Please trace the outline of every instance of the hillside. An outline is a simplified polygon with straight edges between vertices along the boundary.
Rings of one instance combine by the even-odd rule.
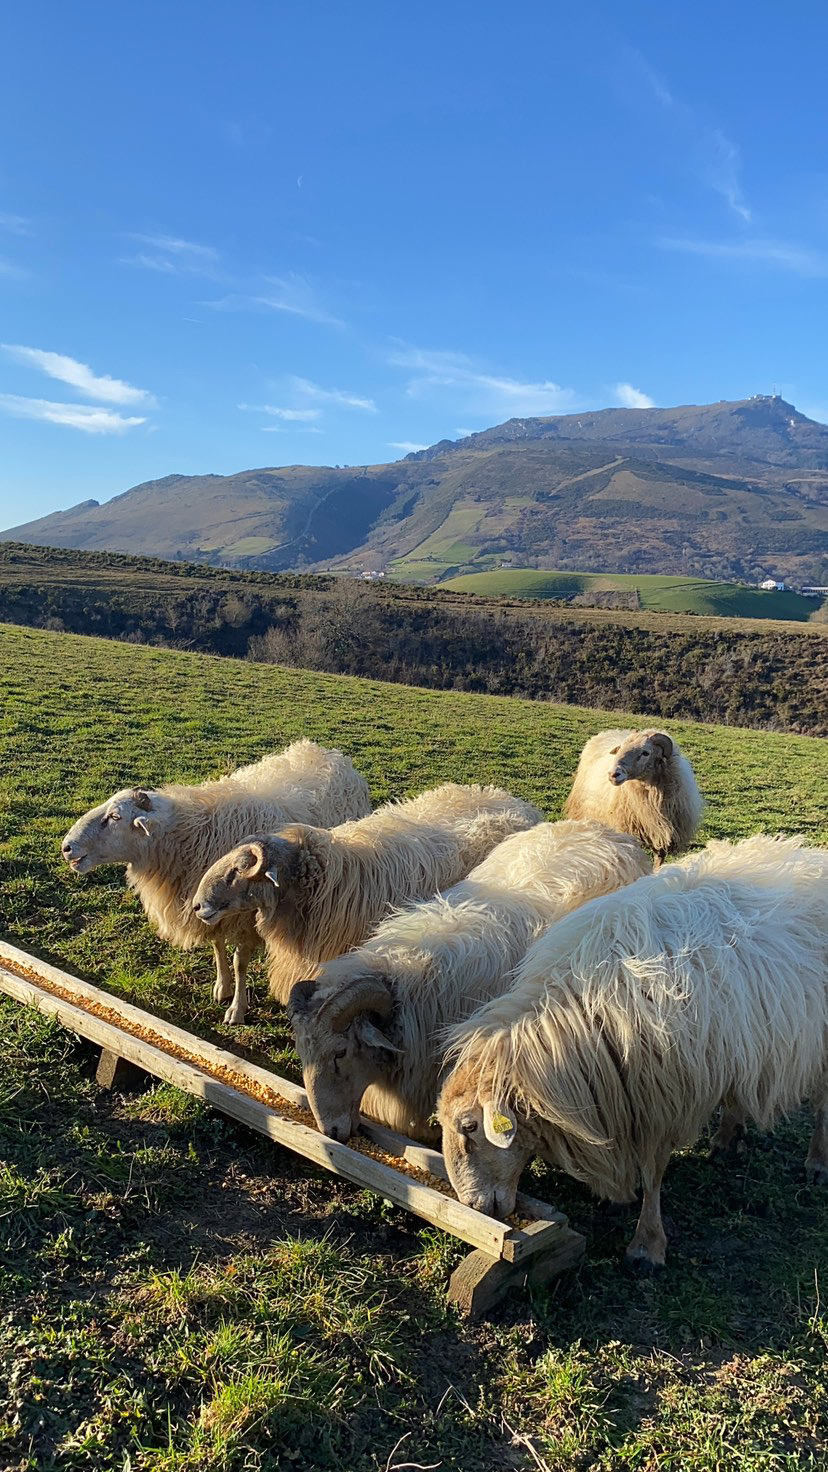
[[[527,1171],[527,1189],[564,1212],[588,1241],[584,1264],[549,1287],[515,1292],[486,1323],[464,1323],[445,1304],[445,1280],[463,1253],[452,1238],[216,1115],[209,1106],[164,1084],[130,1094],[94,1085],[95,1051],[32,1009],[0,1001],[0,1212],[4,1468],[77,1472],[273,1472],[283,1468],[391,1472],[406,1464],[455,1472],[612,1472],[796,1472],[824,1467],[828,1427],[822,1269],[828,1248],[824,1202],[802,1172],[811,1121],[803,1110],[764,1138],[751,1128],[736,1166],[708,1160],[706,1138],[675,1155],[666,1180],[671,1257],[656,1281],[632,1282],[620,1262],[638,1207],[608,1208],[575,1180],[540,1164]],[[32,630],[0,628],[0,792],[1,932],[12,941],[223,1046],[296,1077],[297,1062],[283,1008],[268,1000],[261,959],[252,968],[255,1004],[243,1029],[224,1028],[212,999],[210,949],[179,952],[158,940],[115,867],[75,877],[59,857],[60,838],[76,815],[126,781],[203,780],[304,735],[348,750],[380,802],[449,780],[502,783],[557,817],[582,742],[618,713],[402,687]],[[783,829],[828,843],[828,748],[824,741],[671,722],[708,798],[703,838]]]
[[[444,588],[320,576],[246,571],[0,543],[0,619],[57,631],[110,636],[133,643],[147,643],[438,688],[452,688],[601,707],[619,703],[664,717],[681,717],[817,735],[828,735],[828,625],[610,608],[574,608],[553,600],[480,596]]]
[[[814,600],[788,591],[774,592],[737,584],[685,578],[605,573],[587,574],[514,568],[502,568],[495,571],[469,574],[446,580],[441,586],[454,591],[490,596],[502,596],[544,600],[573,598],[617,592],[632,594],[641,610],[711,616],[785,620],[807,622],[818,605]]]
[[[400,579],[432,581],[458,573],[491,569],[505,557],[521,565],[545,568],[756,580],[770,572],[795,582],[828,581],[828,428],[808,419],[780,398],[756,398],[732,403],[649,410],[612,409],[576,416],[514,420],[456,442],[443,442],[395,463],[352,468],[307,467],[263,468],[226,476],[170,475],[135,487],[101,506],[93,501],[7,530],[3,537],[56,546],[103,549],[271,570],[321,568],[384,568]]]

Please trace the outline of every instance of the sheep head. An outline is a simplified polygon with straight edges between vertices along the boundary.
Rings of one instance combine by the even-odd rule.
[[[151,854],[152,842],[164,817],[164,799],[158,794],[138,788],[120,790],[102,804],[90,810],[69,829],[61,844],[62,855],[75,873],[86,873],[104,864],[135,864]]]
[[[438,1116],[442,1132],[443,1153],[450,1181],[460,1201],[490,1216],[506,1218],[514,1211],[520,1175],[533,1151],[533,1143],[515,1111],[504,1101],[494,1099],[492,1081],[471,1064],[461,1064],[446,1078],[438,1104]]]
[[[203,875],[192,901],[192,907],[196,917],[209,926],[216,925],[230,913],[271,908],[292,890],[296,876],[298,852],[297,844],[278,834],[258,834],[247,839],[216,861]]]
[[[311,1108],[321,1132],[343,1142],[358,1128],[360,1104],[366,1089],[383,1077],[398,1050],[372,1018],[388,1019],[394,1003],[388,982],[378,973],[370,974],[363,969],[331,992],[315,982],[302,981],[293,987],[288,1005],[288,1018],[292,1026]]]
[[[631,732],[621,744],[612,749],[609,754],[612,762],[608,775],[610,783],[620,787],[625,781],[634,780],[649,782],[658,781],[673,750],[673,741],[665,732],[654,730],[640,732]]]

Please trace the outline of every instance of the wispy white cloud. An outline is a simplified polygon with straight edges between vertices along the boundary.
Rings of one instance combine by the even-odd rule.
[[[313,322],[338,329],[344,328],[346,324],[326,307],[314,286],[305,278],[296,273],[285,277],[268,276],[259,279],[253,286],[242,291],[235,291],[221,298],[204,303],[217,310],[267,310],[298,317]]]
[[[407,441],[400,442],[388,442],[389,447],[408,453],[416,452],[424,450],[429,447],[425,444]]]
[[[6,257],[0,257],[0,276],[20,280],[27,278],[30,273],[24,268],[20,266]]]
[[[717,127],[704,130],[701,141],[702,157],[699,171],[703,180],[724,199],[730,210],[746,224],[751,223],[752,213],[744,198],[740,181],[741,157],[739,147]]]
[[[372,413],[379,412],[374,399],[335,388],[326,388],[304,377],[292,376],[289,381],[295,394],[313,401],[352,408]]]
[[[448,390],[453,394],[454,405],[490,420],[514,417],[550,415],[573,412],[580,406],[574,391],[549,380],[527,381],[491,373],[465,354],[447,351],[429,351],[401,344],[392,350],[388,360],[392,365],[414,370],[406,388],[408,397],[421,399]]]
[[[9,394],[0,394],[0,410],[14,417],[30,419],[76,429],[91,434],[119,434],[146,423],[145,417],[124,416],[112,410],[90,405],[61,403]]]
[[[31,224],[30,220],[23,216],[11,213],[0,212],[0,229],[12,234],[24,236],[31,233]]]
[[[252,405],[241,403],[237,406],[242,411],[259,413],[288,422],[303,422],[312,421],[320,418],[323,411],[317,408],[280,407],[267,404],[259,405]]]
[[[745,238],[729,241],[721,241],[676,237],[662,237],[656,242],[661,248],[721,260],[770,266],[804,277],[815,278],[828,276],[828,255],[792,243],[759,238]]]
[[[272,386],[284,392],[295,402],[283,405],[239,403],[238,408],[244,412],[253,412],[281,422],[277,425],[265,426],[269,432],[277,432],[288,426],[302,432],[311,432],[311,425],[322,418],[327,407],[340,407],[377,414],[377,407],[372,399],[335,388],[326,388],[306,378],[291,375]]]
[[[302,425],[291,427],[293,432],[309,434],[325,434],[324,430],[318,426],[302,424]],[[268,425],[260,426],[262,432],[273,433],[289,433],[288,428],[283,424],[278,425]]]
[[[619,404],[628,408],[643,409],[655,407],[654,400],[645,393],[626,382],[619,382],[613,386],[613,393]]]
[[[107,376],[97,376],[88,365],[62,354],[19,345],[0,344],[4,353],[20,364],[36,369],[49,377],[65,383],[99,401],[120,405],[140,404],[149,407],[156,402],[148,391],[137,388],[124,381]]]
[[[316,290],[305,278],[295,274],[284,277],[265,277],[266,290],[255,299],[259,304],[271,310],[297,316],[324,325],[340,328],[344,327],[344,322],[323,305]]]
[[[693,167],[700,180],[723,199],[732,213],[744,223],[750,223],[752,215],[741,185],[741,155],[738,147],[721,128],[706,119],[701,109],[678,98],[637,47],[624,47],[624,70],[640,81],[656,103],[670,115],[682,138],[683,145],[689,152]]]
[[[219,274],[220,252],[213,247],[172,235],[130,232],[126,238],[145,248],[131,256],[121,258],[121,264],[168,274],[185,274],[215,277]]]

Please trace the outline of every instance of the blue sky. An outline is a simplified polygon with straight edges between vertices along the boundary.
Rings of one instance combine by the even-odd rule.
[[[824,326],[828,289],[828,168],[824,71],[828,14],[812,0],[786,12],[776,3],[552,3],[394,3],[390,0],[131,4],[34,0],[2,11],[0,53],[0,527],[158,476],[295,463],[372,464],[510,417],[616,404],[702,402],[777,390],[815,417],[828,419]]]

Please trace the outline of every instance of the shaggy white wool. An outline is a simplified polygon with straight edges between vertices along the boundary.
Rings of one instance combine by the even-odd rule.
[[[392,914],[360,948],[325,965],[319,974],[309,1009],[297,1013],[293,1024],[311,1101],[327,1119],[357,1113],[363,1083],[373,1075],[362,1102],[365,1112],[407,1133],[425,1135],[438,1092],[443,1032],[508,986],[511,972],[543,928],[583,903],[632,881],[651,870],[651,859],[632,837],[615,833],[595,821],[544,823],[506,838],[464,879],[443,894]],[[363,1041],[357,1019],[343,1033],[337,1030],[334,1002],[369,976],[387,990],[391,1013],[382,1030],[395,1051],[384,1051]]]
[[[257,929],[267,948],[271,992],[285,1002],[295,981],[314,977],[322,963],[361,943],[395,904],[431,895],[461,878],[508,834],[534,826],[543,816],[530,804],[498,788],[446,784],[410,800],[386,804],[367,817],[329,830],[297,824],[276,834],[255,834],[252,840],[264,854],[279,883],[243,881],[245,855],[238,849],[227,854],[204,875],[195,899],[225,906],[228,900],[227,874],[233,875],[229,903],[257,911]]]
[[[703,802],[690,764],[672,739],[663,733],[613,729],[600,732],[584,744],[571,791],[564,807],[569,818],[594,818],[619,831],[631,833],[660,856],[683,851],[690,845],[702,818]],[[611,773],[618,768],[629,775],[617,786],[611,780]],[[664,756],[660,741],[665,741],[670,753]]]
[[[801,839],[758,836],[737,844],[719,841],[618,893],[593,901],[553,926],[527,953],[510,992],[491,1002],[451,1032],[450,1054],[459,1086],[446,1085],[455,1114],[486,1099],[518,1111],[517,1133],[528,1145],[606,1198],[628,1200],[640,1179],[659,1179],[667,1152],[693,1143],[723,1097],[763,1128],[822,1088],[828,1031],[828,852],[805,847]]]

